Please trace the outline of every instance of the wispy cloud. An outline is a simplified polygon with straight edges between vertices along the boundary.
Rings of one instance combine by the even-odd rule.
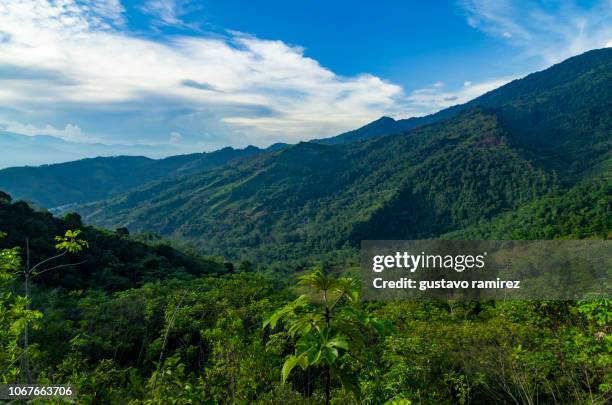
[[[542,58],[543,65],[549,65],[588,50],[612,45],[612,1],[608,0],[598,1],[582,6],[572,1],[562,0],[543,1],[483,0],[460,0],[459,4],[466,13],[467,20],[470,25],[487,33],[500,38],[522,49],[527,56]]]
[[[189,0],[145,0],[139,7],[140,11],[153,17],[155,25],[166,25],[194,29],[198,28],[196,25],[185,22],[183,17],[193,11],[201,9],[203,7]]]
[[[5,0],[0,6],[0,28],[7,39],[0,43],[0,65],[40,70],[65,79],[61,80],[47,79],[44,84],[27,79],[6,81],[0,91],[0,102],[28,111],[39,110],[52,111],[56,105],[98,108],[126,109],[158,99],[163,103],[154,108],[184,107],[186,117],[173,117],[176,122],[198,115],[211,115],[232,129],[241,132],[246,142],[275,141],[281,139],[292,141],[348,129],[384,114],[397,114],[397,100],[404,95],[401,87],[369,74],[347,77],[340,76],[304,55],[304,50],[279,41],[267,40],[240,33],[232,33],[224,38],[173,36],[162,42],[131,35],[114,27],[122,22],[122,7],[116,0],[98,1],[95,6],[69,0],[58,2]],[[176,16],[160,2],[152,2],[158,6],[157,10],[170,24]]]
[[[480,82],[465,81],[462,87],[451,89],[447,89],[445,85],[440,82],[435,83],[429,87],[424,88],[413,91],[407,98],[406,106],[415,115],[423,115],[427,113],[432,113],[451,106],[464,103],[473,99],[487,92],[495,89],[511,81],[514,77],[485,80]]]
[[[84,142],[91,142],[96,141],[84,133],[78,125],[68,124],[63,128],[57,128],[51,125],[46,125],[43,127],[38,127],[34,125],[21,123],[16,121],[0,119],[0,129],[5,131],[29,136],[44,135],[49,135],[71,141]]]
[[[169,142],[171,144],[176,144],[181,141],[182,137],[182,135],[178,132],[174,131],[170,133]]]
[[[82,2],[80,6],[83,14],[85,14],[94,27],[101,27],[110,28],[110,26],[119,27],[123,26],[125,22],[124,8],[119,0],[91,0],[86,2]],[[67,6],[67,11],[70,9]]]

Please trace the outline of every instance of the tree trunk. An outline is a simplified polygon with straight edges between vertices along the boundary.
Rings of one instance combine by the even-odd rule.
[[[25,326],[24,333],[24,368],[26,373],[27,383],[30,384],[32,383],[32,380],[29,363],[29,321],[27,321]],[[29,278],[27,275],[25,280],[26,302],[26,311],[29,311]]]
[[[29,320],[26,320],[24,335],[24,368],[26,373],[27,383],[32,385],[32,379],[29,362]],[[30,308],[30,293],[29,289],[30,267],[29,240],[26,237],[26,261],[25,278],[26,310],[26,317],[29,316],[28,312]]]
[[[325,369],[325,404],[328,405],[330,404],[330,399],[331,383],[330,366],[326,366]]]
[[[329,405],[330,401],[331,379],[330,371],[330,367],[328,364],[325,368],[325,405]],[[329,332],[331,316],[330,309],[327,302],[327,290],[324,290],[325,312],[325,321],[328,334]]]

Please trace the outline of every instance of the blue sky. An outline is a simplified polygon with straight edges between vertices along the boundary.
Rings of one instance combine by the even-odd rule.
[[[360,126],[383,115],[399,118],[422,115],[468,100],[511,80],[588,50],[612,45],[612,0],[575,2],[555,1],[468,0],[429,2],[389,1],[336,1],[150,0],[136,1],[104,0],[4,0],[0,7],[0,130],[26,135],[46,134],[72,141],[153,145],[166,154],[216,149],[223,146],[268,145],[277,141],[292,142],[336,134]]]

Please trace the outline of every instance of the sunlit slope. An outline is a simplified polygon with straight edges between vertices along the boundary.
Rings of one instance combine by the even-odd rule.
[[[361,239],[427,238],[472,227],[505,213],[512,212],[552,193],[558,195],[597,174],[606,178],[611,138],[610,78],[612,49],[589,52],[505,86],[472,102],[445,112],[439,122],[418,126],[405,133],[339,145],[301,144],[203,173],[151,184],[119,198],[80,208],[87,220],[106,226],[127,226],[133,231],[152,231],[191,242],[204,252],[269,260],[314,256],[356,247]]]

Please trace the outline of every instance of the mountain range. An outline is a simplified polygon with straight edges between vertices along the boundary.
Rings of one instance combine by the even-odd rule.
[[[155,159],[139,156],[125,156],[88,158],[71,162],[33,167],[14,167],[0,170],[0,189],[8,191],[14,198],[29,200],[39,206],[55,209],[103,199],[126,192],[134,188],[151,181],[178,175],[189,175],[222,165],[234,160],[254,155],[264,151],[252,145],[244,149],[224,148],[213,152],[179,155],[161,159]]]
[[[612,102],[612,48],[591,51],[508,84],[467,103],[424,117],[400,120],[384,117],[356,130],[335,137],[268,148],[226,149],[210,154],[183,155],[161,160],[141,158],[92,159],[28,170],[21,168],[0,171],[0,189],[49,207],[72,203],[81,204],[71,208],[82,214],[84,221],[106,227],[126,226],[133,232],[151,231],[192,244],[202,252],[265,262],[348,256],[353,255],[362,239],[411,239],[445,237],[555,237],[556,227],[570,227],[574,221],[582,222],[579,228],[601,233],[610,230]],[[541,234],[530,234],[530,224],[537,224]]]
[[[129,155],[131,156],[144,155],[158,158],[179,153],[179,149],[170,144],[155,146],[156,145],[136,144],[129,145],[117,144],[108,144],[92,142],[83,142],[69,141],[56,136],[44,135],[29,136],[0,130],[0,149],[2,153],[0,157],[0,169],[9,167],[47,165],[62,162],[68,162],[88,157]]]

